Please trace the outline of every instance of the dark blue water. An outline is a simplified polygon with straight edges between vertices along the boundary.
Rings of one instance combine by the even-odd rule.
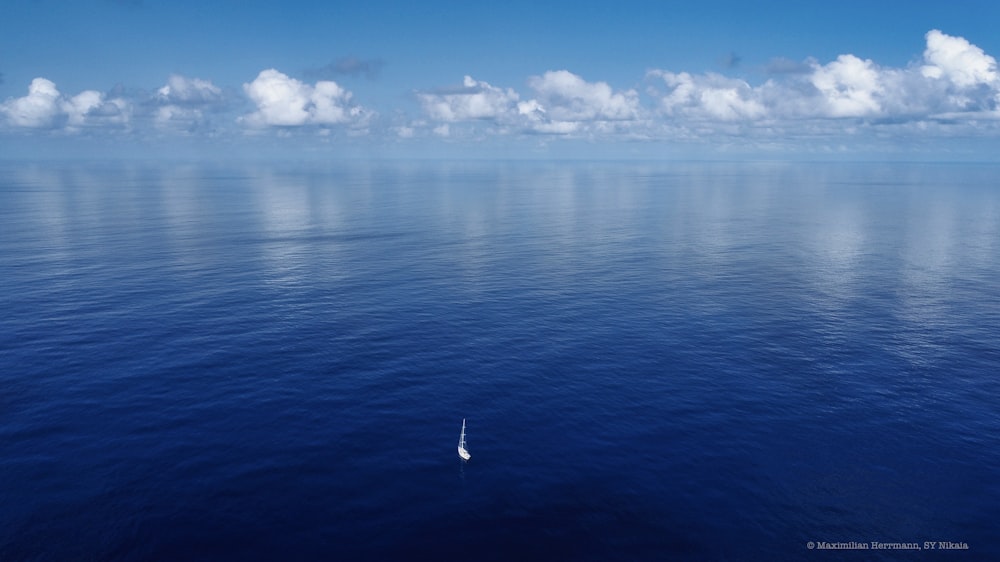
[[[761,560],[834,559],[834,554],[808,551],[807,542],[966,542],[970,552],[854,552],[847,559],[986,559],[1000,557],[1000,166],[907,164],[714,164],[410,163],[271,165],[6,164],[0,174],[0,560]],[[472,462],[460,463],[455,448],[462,419],[467,418]]]

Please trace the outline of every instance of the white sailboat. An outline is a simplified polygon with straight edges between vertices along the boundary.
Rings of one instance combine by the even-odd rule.
[[[463,421],[462,428],[458,445],[458,453],[461,458],[467,461],[472,457],[466,448],[466,440],[465,435],[466,421],[464,418]]]

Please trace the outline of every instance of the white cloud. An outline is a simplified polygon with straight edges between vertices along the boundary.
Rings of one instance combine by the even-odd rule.
[[[347,121],[350,114],[351,108],[344,107],[351,97],[351,93],[345,90],[333,81],[320,81],[315,84],[310,99],[312,106],[310,110],[312,121],[319,124],[335,124]]]
[[[80,126],[84,124],[87,114],[91,111],[100,107],[103,103],[103,95],[97,91],[88,90],[62,102],[62,107],[68,116],[68,124],[71,126]]]
[[[858,130],[844,124],[827,126],[805,123],[812,120],[869,121],[886,125],[923,122],[944,117],[953,121],[966,111],[971,119],[996,114],[1000,96],[1000,80],[995,59],[964,39],[933,30],[927,34],[927,44],[922,63],[903,68],[885,68],[850,54],[844,54],[825,64],[810,59],[795,67],[795,72],[783,72],[757,86],[711,73],[696,75],[657,70],[647,73],[655,82],[649,93],[656,99],[659,111],[677,124],[698,122],[703,127],[715,124],[714,132],[731,131],[726,123],[776,127],[780,130],[811,134]],[[794,66],[785,60],[782,67]],[[736,129],[741,135],[745,129]]]
[[[772,59],[759,82],[713,72],[697,73],[652,69],[645,75],[644,92],[586,79],[568,70],[552,70],[526,79],[523,91],[465,76],[457,86],[415,93],[422,113],[415,119],[400,109],[375,125],[380,132],[398,139],[428,139],[436,136],[475,141],[497,135],[554,135],[591,140],[642,139],[716,142],[733,146],[746,142],[759,145],[825,139],[893,138],[1000,137],[1000,72],[995,58],[964,38],[932,30],[925,35],[926,47],[919,59],[904,67],[887,67],[848,53],[828,61]],[[304,127],[317,134],[300,138],[334,138],[340,125],[350,134],[367,134],[376,113],[356,103],[352,93],[333,81],[304,82],[269,68],[238,90],[223,88],[206,79],[172,75],[156,90],[130,90],[120,87],[105,93],[90,89],[73,94],[60,92],[53,81],[40,77],[32,81],[25,95],[0,101],[0,126],[6,129],[69,131],[112,129],[142,134],[144,127],[213,135],[233,129],[236,123],[259,130],[276,128],[275,135],[297,136],[295,128]],[[236,117],[238,103],[253,103],[243,117]],[[212,126],[213,115],[220,127]]]
[[[131,114],[131,103],[121,98],[106,99],[105,94],[92,90],[86,90],[72,97],[65,97],[51,80],[39,77],[34,79],[29,86],[27,97],[9,99],[0,105],[0,113],[6,117],[6,121],[14,127],[35,128],[63,128],[73,131],[83,127],[120,126],[129,125]]]
[[[542,105],[536,100],[533,99],[517,103],[517,113],[531,120],[535,121],[544,119],[546,111]]]
[[[157,90],[151,102],[157,106],[153,113],[153,122],[157,128],[192,132],[199,130],[211,129],[206,112],[221,112],[227,108],[228,97],[221,88],[207,80],[176,75],[169,76],[166,84]]]
[[[31,83],[28,90],[28,95],[20,98],[10,99],[2,104],[0,109],[10,124],[19,127],[42,128],[54,126],[56,118],[61,114],[60,100],[62,96],[53,82],[44,78],[35,78]]]
[[[886,89],[884,82],[887,76],[878,69],[872,61],[862,60],[852,55],[842,55],[825,66],[809,60],[810,73],[792,74],[784,81],[769,80],[756,88],[745,81],[711,73],[692,75],[685,72],[677,73],[661,70],[650,71],[646,76],[661,81],[667,90],[661,94],[654,86],[650,94],[658,98],[661,113],[677,119],[704,122],[757,122],[776,119],[871,117],[883,114],[882,102]]]
[[[667,115],[701,119],[712,119],[725,121],[766,117],[767,111],[761,100],[761,94],[744,81],[736,79],[732,79],[713,73],[697,76],[693,76],[685,72],[677,73],[655,70],[650,72],[649,76],[661,78],[670,91],[660,99],[660,107]]]
[[[447,91],[416,94],[424,110],[430,118],[441,121],[450,122],[473,120],[491,120],[504,121],[516,114],[516,107],[519,97],[512,89],[503,89],[495,87],[484,81],[478,81],[469,76],[465,76],[461,88]]]
[[[827,64],[814,66],[809,80],[822,96],[825,106],[820,112],[822,116],[835,117],[860,117],[878,115],[882,111],[878,99],[883,93],[879,70],[871,60],[862,60],[853,55],[846,54]]]
[[[245,93],[257,107],[256,111],[240,119],[243,123],[256,127],[276,126],[285,127],[295,127],[309,125],[363,124],[371,115],[370,111],[352,104],[352,94],[333,81],[318,81],[312,86],[272,69],[261,71],[254,81],[243,85]]]
[[[426,115],[432,120],[445,123],[486,121],[497,127],[492,131],[499,134],[509,134],[515,131],[565,135],[599,129],[598,124],[607,121],[626,122],[636,119],[642,112],[636,91],[616,92],[605,82],[591,83],[568,71],[560,70],[529,78],[529,86],[538,94],[537,98],[522,100],[520,95],[511,88],[501,88],[465,75],[462,87],[421,93],[417,96]]]
[[[121,98],[106,99],[105,95],[96,91],[88,90],[63,101],[62,108],[68,117],[67,126],[73,128],[88,126],[120,126],[129,124],[132,104]]]
[[[966,88],[978,85],[991,85],[996,86],[998,81],[997,62],[992,56],[986,55],[982,49],[970,43],[965,38],[949,36],[938,30],[931,30],[926,35],[927,46],[924,52],[925,65],[921,67],[922,74],[928,78],[948,80],[959,88]]]
[[[627,120],[636,119],[641,112],[637,92],[632,90],[617,93],[605,82],[589,83],[577,75],[565,70],[545,72],[542,76],[536,76],[529,79],[529,85],[538,95],[541,104],[549,118],[555,121],[582,121]]]
[[[223,91],[210,81],[196,78],[189,78],[179,75],[171,75],[168,79],[167,84],[161,87],[157,92],[157,101],[167,105],[193,105],[202,106],[222,103],[224,99]]]

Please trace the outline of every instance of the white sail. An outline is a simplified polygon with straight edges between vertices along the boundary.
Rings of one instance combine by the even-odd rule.
[[[465,434],[466,422],[464,418],[463,420],[462,429],[460,434],[460,438],[458,444],[458,453],[460,457],[464,460],[468,460],[472,457],[466,448],[466,441]]]

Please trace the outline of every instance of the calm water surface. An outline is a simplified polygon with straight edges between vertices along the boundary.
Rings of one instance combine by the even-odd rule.
[[[726,164],[402,163],[278,165],[3,164],[0,177],[0,560],[529,560],[790,560],[832,558],[807,549],[810,542],[967,542],[970,552],[854,552],[849,560],[988,559],[1000,556],[1000,166],[907,164]],[[460,463],[455,448],[462,418],[468,418],[469,464]]]

